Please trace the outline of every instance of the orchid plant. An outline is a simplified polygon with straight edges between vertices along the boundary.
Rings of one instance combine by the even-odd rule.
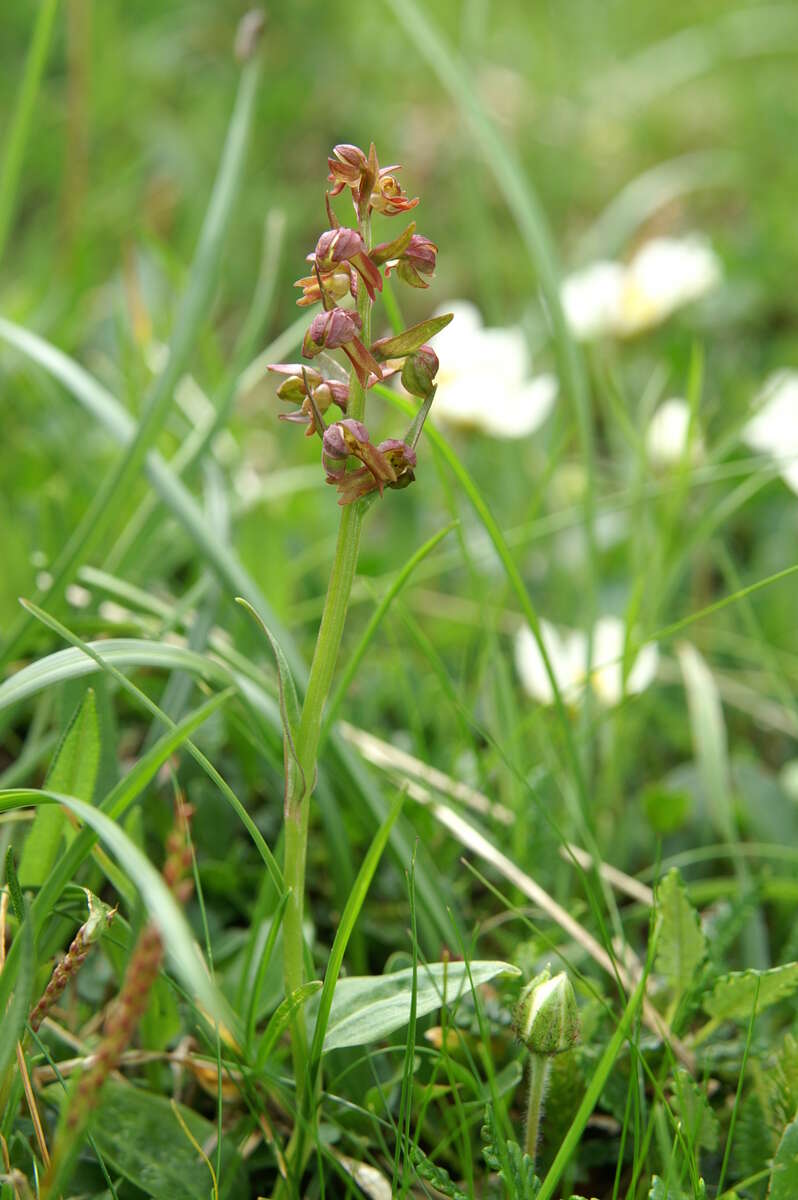
[[[311,320],[302,344],[302,356],[319,364],[274,364],[269,369],[283,378],[276,392],[280,399],[298,405],[281,419],[305,426],[305,435],[320,438],[320,456],[326,482],[336,488],[342,510],[336,549],[304,702],[296,730],[286,719],[285,838],[284,882],[290,890],[284,920],[284,981],[286,998],[296,994],[304,982],[303,921],[310,798],[314,785],[323,714],[335,668],[357,562],[363,519],[370,503],[388,489],[401,490],[414,482],[419,438],[435,394],[438,359],[427,340],[449,323],[452,314],[434,317],[386,337],[372,340],[372,308],[390,272],[413,288],[427,288],[436,266],[437,246],[410,223],[396,238],[373,244],[372,216],[395,217],[414,209],[419,199],[408,199],[396,178],[397,166],[380,167],[373,143],[367,154],[354,145],[337,145],[328,160],[330,188],[325,197],[328,226],[309,255],[310,272],[295,282],[300,289],[299,307],[320,303],[322,308]],[[366,424],[366,399],[374,385],[400,372],[405,389],[421,401],[417,415],[404,436],[373,443]],[[307,1036],[301,1007],[292,1026],[292,1047],[298,1103],[302,1103],[307,1071]],[[331,199],[348,190],[351,196],[357,228],[342,225],[333,209]],[[348,382],[341,381],[329,352],[339,350],[346,356],[350,368]],[[291,1156],[295,1168],[301,1168],[303,1152],[298,1140]],[[333,407],[342,415],[331,421]]]

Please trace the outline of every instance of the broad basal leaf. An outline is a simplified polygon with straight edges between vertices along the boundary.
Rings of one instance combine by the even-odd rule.
[[[93,1137],[104,1159],[116,1170],[147,1195],[162,1200],[206,1200],[213,1194],[211,1177],[208,1166],[191,1143],[166,1098],[137,1088],[127,1083],[108,1080],[91,1125]],[[240,1158],[232,1146],[223,1139],[219,1190],[222,1197],[238,1200],[246,1195]],[[192,1110],[180,1105],[180,1115],[191,1134],[201,1147],[215,1147],[216,1126]],[[215,1149],[209,1155],[215,1163]]]
[[[763,971],[750,970],[730,973],[719,978],[716,982],[712,991],[704,1000],[704,1009],[710,1016],[723,1020],[729,1019],[748,1020],[756,1004],[757,1012],[785,998],[798,989],[798,961]]]
[[[690,901],[678,871],[673,868],[658,885],[656,897],[657,931],[655,970],[666,979],[676,1001],[688,990],[694,980],[696,971],[705,958],[706,944],[697,913]]]
[[[406,1024],[410,1016],[413,981],[413,968],[381,976],[351,977],[340,979],[335,988],[323,1048],[325,1052],[333,1049],[366,1044],[384,1037]],[[452,1004],[471,991],[468,972],[464,962],[449,962],[419,966],[417,975],[416,1014],[418,1018],[433,1011],[444,1003]],[[519,975],[518,969],[502,961],[477,961],[470,964],[470,974],[475,986],[504,974]],[[314,996],[307,1005],[308,1020],[312,1023],[318,1010],[318,1000]]]

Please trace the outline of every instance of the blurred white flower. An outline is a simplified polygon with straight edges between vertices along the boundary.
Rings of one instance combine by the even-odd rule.
[[[454,314],[454,320],[435,337],[435,349],[441,364],[436,380],[437,390],[432,410],[434,418],[453,426],[474,429],[498,438],[519,438],[531,434],[542,424],[552,409],[558,388],[556,378],[549,374],[531,377],[529,353],[523,331],[518,327],[489,329],[484,327],[478,309],[469,302],[457,301],[443,307]]]
[[[619,330],[625,272],[623,264],[610,261],[599,261],[578,272],[571,274],[563,281],[561,299],[566,318],[574,334],[581,340],[587,340]]]
[[[598,699],[608,707],[619,703],[625,694],[638,694],[650,685],[656,674],[659,659],[657,646],[650,643],[641,649],[631,666],[624,689],[623,680],[623,656],[626,633],[623,621],[611,616],[603,616],[597,620],[593,633],[592,666],[590,683]],[[541,635],[558,687],[566,702],[573,704],[579,701],[586,685],[588,638],[583,631],[559,630],[541,620]],[[553,704],[554,695],[537,642],[528,627],[524,626],[517,634],[515,648],[516,665],[522,685],[529,695],[544,704]]]
[[[697,462],[703,455],[703,444],[700,436],[695,430],[690,440],[690,407],[686,400],[679,398],[672,398],[663,402],[656,411],[651,419],[646,432],[645,443],[649,461],[656,467],[666,468],[680,463],[689,452],[690,462]]]
[[[771,375],[755,400],[756,413],[744,428],[742,434],[743,441],[755,451],[770,454],[778,460],[780,475],[791,489],[798,494],[798,371],[784,370]]]
[[[694,234],[681,238],[656,238],[643,245],[626,265],[610,261],[598,262],[566,278],[562,287],[562,302],[566,317],[575,335],[583,341],[602,335],[630,336],[664,321],[677,309],[699,298],[716,286],[722,276],[720,260],[704,238]]]

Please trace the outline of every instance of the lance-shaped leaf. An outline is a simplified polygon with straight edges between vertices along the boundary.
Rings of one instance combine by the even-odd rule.
[[[454,314],[446,314],[431,318],[408,328],[396,335],[379,339],[371,345],[371,352],[380,362],[392,358],[400,358],[412,353],[417,350],[450,323],[453,318]]]
[[[284,750],[285,798],[286,808],[298,806],[304,796],[306,785],[305,776],[296,751],[296,737],[300,720],[300,710],[294,681],[286,658],[279,644],[253,606],[244,597],[237,597],[236,602],[249,612],[267,637],[273,652],[277,668],[280,710],[283,728]]]
[[[406,229],[393,240],[379,244],[370,250],[370,257],[374,263],[381,265],[390,260],[399,258],[407,248],[416,230],[416,222],[411,222]]]
[[[64,733],[46,780],[46,785],[50,790],[73,795],[88,802],[92,801],[100,760],[100,737],[94,690],[88,689],[70,720]],[[20,881],[23,887],[39,887],[47,877],[56,858],[66,822],[65,816],[57,806],[39,808],[23,847],[19,871]]]
[[[337,1048],[362,1045],[382,1038],[409,1022],[414,983],[412,967],[382,976],[340,978],[336,984],[323,1044],[324,1052]],[[476,986],[500,975],[517,975],[521,972],[515,967],[503,961],[475,961],[470,964],[470,975],[465,963],[454,961],[419,966],[416,983],[416,1017],[422,1017],[445,1004],[453,1004],[470,992],[471,982]],[[314,1020],[319,1006],[313,997],[308,1006],[308,1020]]]

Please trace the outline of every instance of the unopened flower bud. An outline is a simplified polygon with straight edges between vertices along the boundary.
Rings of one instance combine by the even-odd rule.
[[[403,281],[414,287],[425,288],[429,286],[425,278],[433,275],[436,267],[438,246],[423,235],[415,234],[411,239],[405,251],[399,259],[396,267],[397,273]]]
[[[334,185],[331,191],[334,196],[340,193],[345,186],[355,187],[359,183],[361,176],[368,168],[368,160],[364,152],[357,146],[350,144],[338,144],[333,149],[332,157],[327,158],[330,171],[328,179]]]
[[[433,392],[435,388],[435,378],[440,365],[437,355],[430,345],[425,344],[405,359],[401,375],[401,381],[406,390],[412,394],[426,400]]]
[[[361,327],[360,317],[356,313],[337,308],[319,313],[310,324],[303,341],[302,351],[304,356],[310,358],[314,357],[324,349],[339,348],[356,337]]]
[[[354,228],[338,227],[321,234],[312,257],[320,273],[332,273],[339,269],[342,263],[350,263],[356,269],[363,280],[371,299],[375,298],[375,292],[382,290],[382,278],[378,268],[368,255],[366,246],[360,234]]]
[[[554,1055],[568,1050],[579,1040],[580,1030],[575,994],[570,980],[564,971],[552,977],[547,967],[522,992],[516,1015],[516,1030],[519,1037],[533,1054],[544,1055]]]
[[[325,349],[341,348],[348,357],[362,386],[366,388],[382,377],[381,367],[357,336],[361,326],[361,319],[356,313],[336,308],[318,314],[312,321],[303,341],[302,352],[306,358],[313,358]]]

